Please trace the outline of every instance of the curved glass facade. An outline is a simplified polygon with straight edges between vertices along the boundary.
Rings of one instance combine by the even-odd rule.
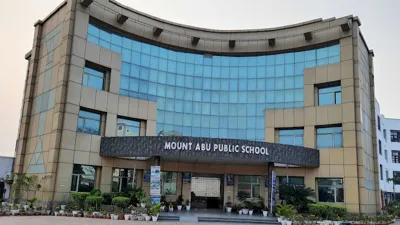
[[[221,138],[246,139],[251,140],[264,141],[264,109],[298,108],[304,106],[304,84],[303,79],[304,69],[327,64],[340,62],[340,45],[336,45],[312,50],[272,55],[252,56],[211,56],[175,51],[149,44],[140,42],[103,29],[90,24],[88,30],[88,41],[121,54],[122,60],[120,91],[121,95],[153,101],[157,101],[157,131],[159,135],[176,135]]]

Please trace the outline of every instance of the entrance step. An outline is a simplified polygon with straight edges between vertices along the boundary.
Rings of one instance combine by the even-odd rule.
[[[169,215],[165,216],[163,215],[159,215],[158,220],[163,221],[180,221],[180,216],[173,216]]]
[[[199,222],[198,217],[193,215],[190,215],[186,216],[180,216],[180,217],[179,221],[182,222]]]
[[[210,217],[199,217],[198,220],[198,222],[217,223],[221,223],[240,224],[260,224],[277,225],[281,225],[275,220],[269,220],[253,218],[230,218],[222,217],[224,218]]]

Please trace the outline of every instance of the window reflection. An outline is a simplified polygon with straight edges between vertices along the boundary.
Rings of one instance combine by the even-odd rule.
[[[304,103],[303,77],[304,69],[332,63],[340,62],[340,48],[338,44],[318,49],[281,54],[244,57],[230,56],[219,56],[205,57],[201,54],[178,52],[123,37],[89,24],[88,33],[88,40],[103,47],[122,53],[122,60],[120,94],[128,96],[157,102],[158,109],[157,122],[157,133],[191,136],[200,136],[220,138],[235,138],[264,141],[264,128],[255,125],[254,121],[264,125],[264,109],[275,109],[303,107]],[[207,121],[208,116],[214,116],[220,118]],[[174,119],[180,116],[184,114],[184,119]],[[223,117],[227,117],[226,121],[221,122]],[[186,121],[193,121],[190,126]],[[338,93],[335,98],[341,98]],[[194,122],[197,118],[200,122]]]

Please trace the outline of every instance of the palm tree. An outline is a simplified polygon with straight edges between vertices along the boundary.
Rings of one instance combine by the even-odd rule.
[[[392,178],[388,178],[387,181],[389,182],[393,182],[393,193],[394,199],[392,200],[395,200],[395,185],[400,184],[400,178],[398,177],[394,177]]]

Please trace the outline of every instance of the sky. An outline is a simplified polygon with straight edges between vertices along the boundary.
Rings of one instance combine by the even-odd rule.
[[[119,0],[119,2],[138,10],[169,21],[201,27],[219,29],[247,29],[268,28],[292,24],[320,18],[340,17],[350,15],[358,16],[362,22],[361,29],[369,48],[374,50],[375,95],[380,104],[381,113],[390,118],[400,118],[400,94],[395,94],[400,84],[400,75],[396,68],[400,62],[396,54],[400,49],[398,42],[400,35],[400,11],[400,0],[394,0],[301,0],[281,0],[277,1],[267,0],[201,0],[197,1],[189,0]],[[63,0],[42,0],[38,1],[26,0],[0,0],[0,66],[1,70],[0,95],[0,141],[1,145],[0,155],[10,156],[14,155],[20,115],[27,63],[24,56],[32,47],[34,29],[33,24],[38,20],[47,16]]]

